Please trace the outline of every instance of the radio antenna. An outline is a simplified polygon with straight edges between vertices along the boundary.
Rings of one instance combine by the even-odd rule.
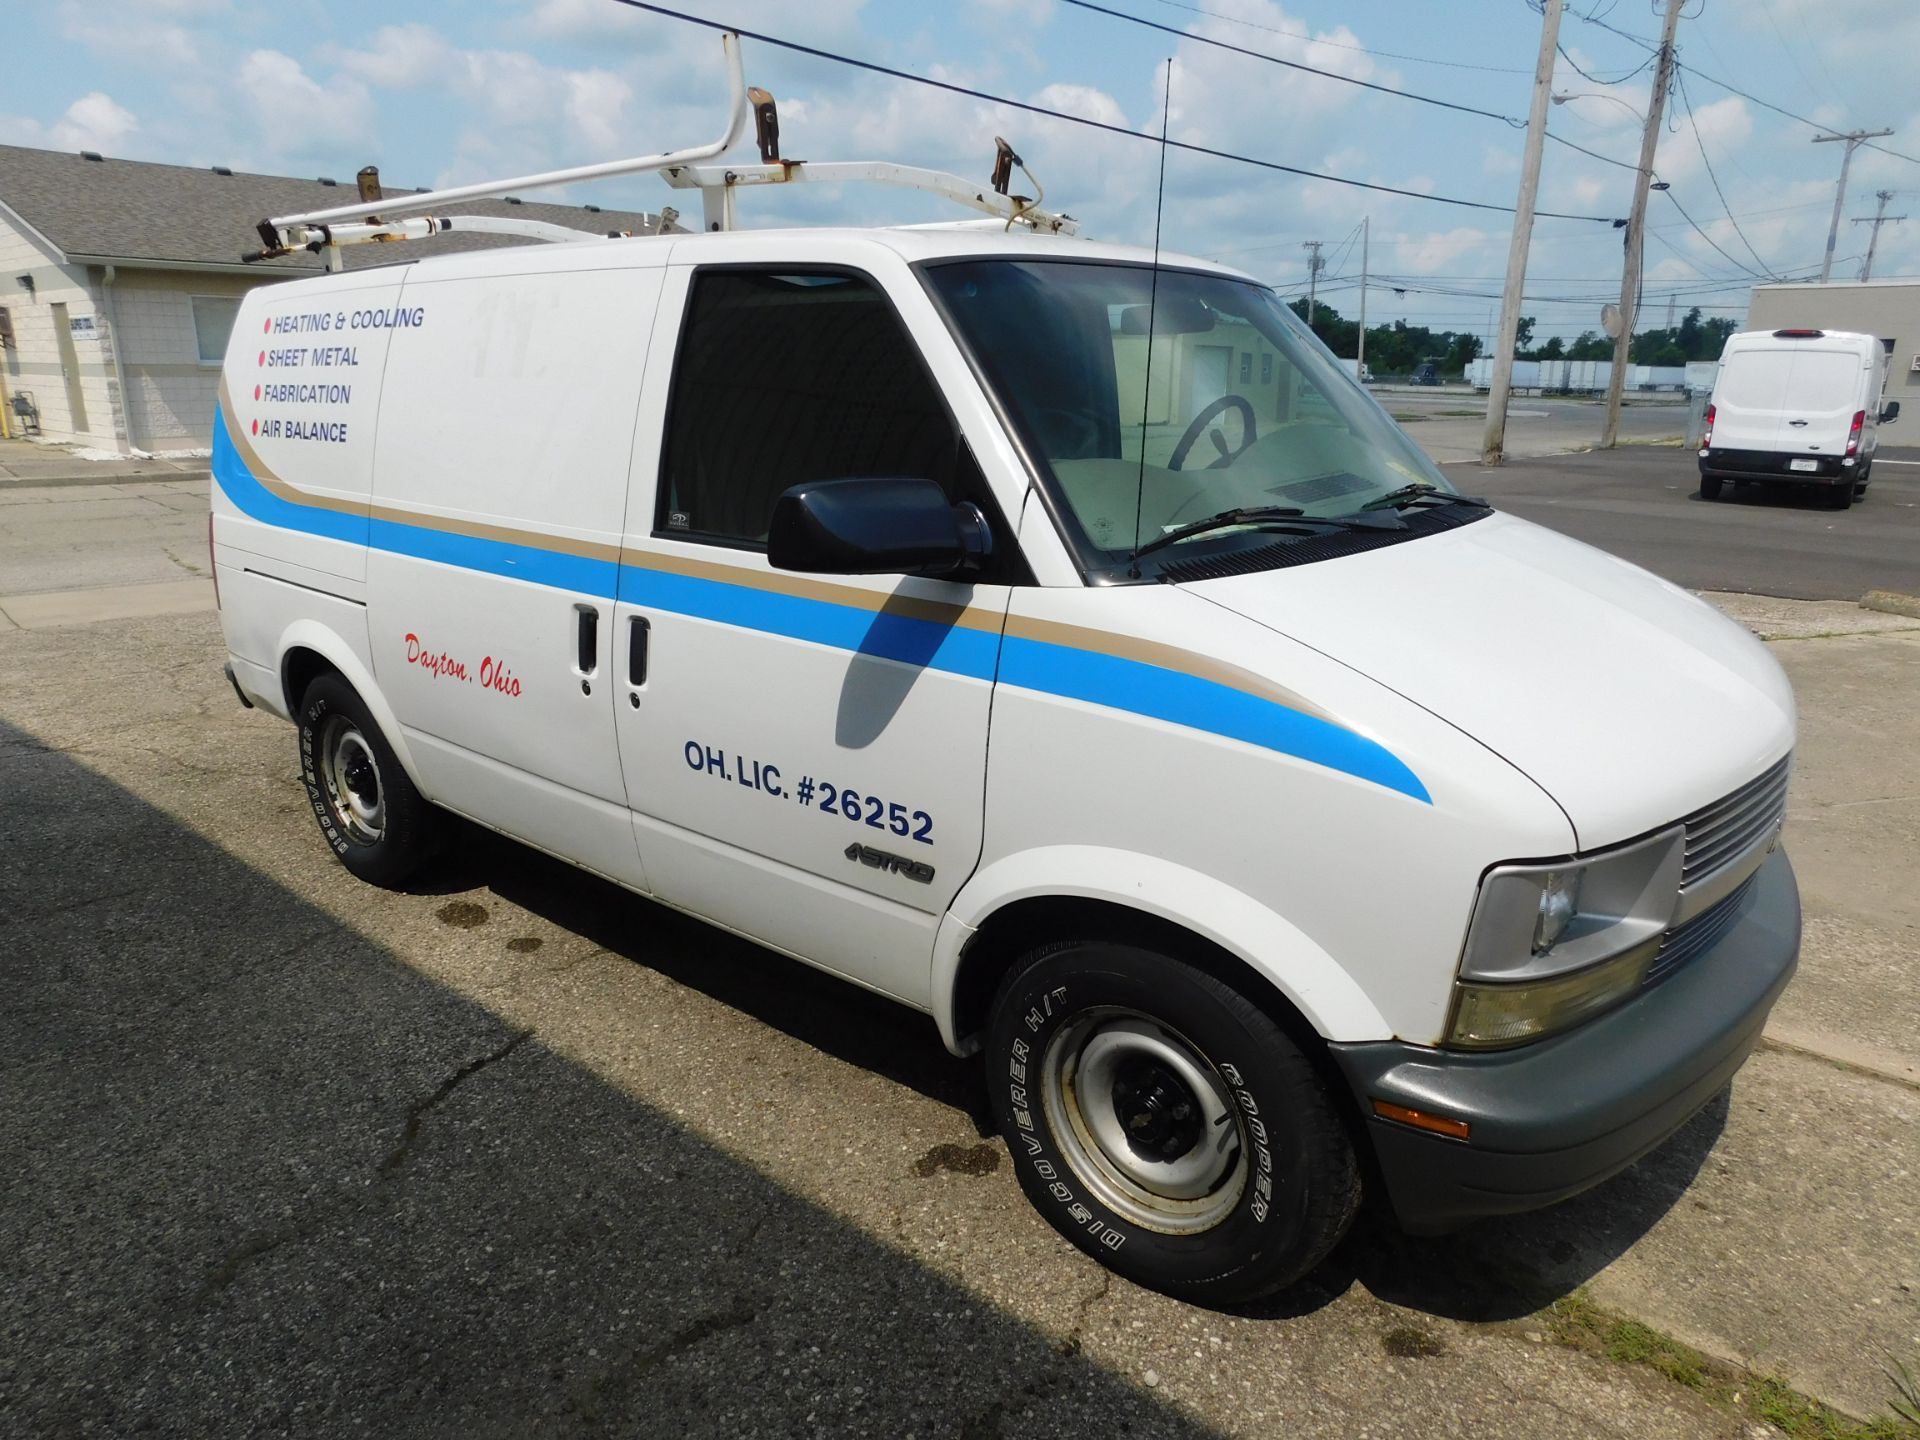
[[[1152,268],[1150,272],[1150,291],[1143,384],[1139,466],[1137,479],[1134,548],[1129,565],[1129,578],[1139,579],[1138,554],[1141,542],[1140,528],[1143,509],[1147,435],[1160,246],[1173,57],[1167,57],[1164,83]]]

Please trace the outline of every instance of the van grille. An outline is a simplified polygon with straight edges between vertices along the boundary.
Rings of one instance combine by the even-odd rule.
[[[1717,943],[1738,917],[1742,902],[1754,884],[1754,877],[1749,877],[1734,892],[1696,916],[1671,929],[1663,938],[1659,952],[1642,982],[1650,985],[1673,973]]]
[[[1682,891],[1709,876],[1740,855],[1783,817],[1786,804],[1791,756],[1787,757],[1727,796],[1684,817],[1685,836],[1681,883]]]

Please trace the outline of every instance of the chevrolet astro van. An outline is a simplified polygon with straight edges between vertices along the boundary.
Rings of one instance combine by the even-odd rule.
[[[1030,1200],[1070,1242],[1143,1285],[1213,1304],[1292,1283],[1336,1245],[1368,1190],[1416,1232],[1548,1204],[1596,1184],[1660,1143],[1730,1081],[1796,966],[1800,906],[1780,834],[1797,721],[1783,672],[1749,633],[1663,579],[1459,493],[1267,287],[1219,265],[993,226],[705,233],[495,249],[277,284],[246,296],[226,359],[215,438],[211,538],[232,680],[243,702],[289,719],[320,835],[355,876],[397,886],[427,860],[451,812],[930,1015],[951,1051],[979,1055],[992,1107]]]

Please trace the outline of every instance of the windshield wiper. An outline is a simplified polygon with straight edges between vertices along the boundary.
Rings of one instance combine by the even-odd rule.
[[[1482,498],[1462,495],[1444,490],[1427,482],[1415,482],[1382,495],[1362,506],[1362,512],[1391,508],[1398,509],[1415,503],[1462,504],[1480,508],[1489,508],[1489,502]]]
[[[1134,560],[1170,545],[1201,534],[1238,525],[1302,519],[1306,513],[1297,507],[1259,506],[1230,509],[1162,534],[1137,548],[1133,555]]]

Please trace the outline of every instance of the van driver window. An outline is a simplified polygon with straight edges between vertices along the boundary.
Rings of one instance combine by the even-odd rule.
[[[677,361],[665,442],[657,533],[764,546],[776,497],[794,484],[827,479],[879,477],[933,478],[954,495],[958,444],[954,429],[912,342],[879,289],[863,278],[844,274],[719,270],[696,275]]]

